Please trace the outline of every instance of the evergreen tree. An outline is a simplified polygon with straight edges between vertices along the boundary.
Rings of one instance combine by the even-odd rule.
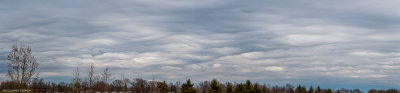
[[[252,89],[252,84],[250,80],[247,80],[245,86],[245,91],[248,92]]]
[[[321,93],[321,91],[320,86],[317,86],[316,91],[316,93]]]
[[[158,82],[157,86],[160,90],[161,93],[168,93],[169,89],[168,90],[168,86],[165,81],[161,82]]]
[[[307,93],[307,90],[306,90],[305,86],[298,85],[295,90],[295,93]]]
[[[256,83],[256,85],[255,83],[250,91],[250,93],[261,93],[262,91],[262,90],[258,83]]]
[[[326,89],[328,90],[324,93],[333,93],[332,89]]]
[[[211,90],[210,88],[209,93],[222,93],[222,89],[217,80],[215,79],[213,79],[210,85]]]
[[[226,93],[232,93],[233,91],[233,87],[231,83],[229,82],[228,81],[226,89]]]
[[[192,84],[189,78],[186,83],[182,84],[182,86],[180,90],[182,90],[179,92],[184,93],[196,93],[196,91],[193,87],[194,84]]]
[[[295,93],[302,93],[301,87],[302,86],[298,85],[295,90]]]
[[[239,84],[237,84],[234,90],[234,93],[244,93],[248,93],[248,91],[246,92],[245,89],[246,91],[245,86],[245,85],[241,83]]]
[[[302,92],[300,93],[307,93],[306,87],[304,86],[301,87]]]
[[[313,93],[314,91],[313,87],[311,85],[308,92],[309,93]]]
[[[250,93],[253,87],[252,88],[252,84],[250,80],[247,80],[245,84],[239,83],[241,84],[236,85],[236,88],[234,89],[234,93]]]

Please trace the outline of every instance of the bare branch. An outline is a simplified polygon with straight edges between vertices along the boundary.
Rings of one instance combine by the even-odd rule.
[[[7,75],[11,80],[16,82],[20,84],[17,85],[24,85],[28,84],[32,77],[33,76],[37,74],[38,76],[38,72],[36,71],[39,65],[36,60],[34,56],[32,55],[32,51],[30,47],[25,45],[19,45],[21,46],[13,45],[11,50],[8,55],[8,62],[9,60],[8,67],[8,75]],[[17,86],[20,88],[22,88],[22,86]]]

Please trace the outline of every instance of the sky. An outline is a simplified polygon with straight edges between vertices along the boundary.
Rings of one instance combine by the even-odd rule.
[[[374,88],[379,89],[396,88],[400,87],[400,52],[400,12],[398,12],[400,1],[394,0],[383,1],[379,0],[289,0],[180,0],[33,0],[6,0],[0,2],[0,81],[7,80],[7,56],[13,44],[25,44],[30,46],[39,64],[40,77],[50,81],[71,81],[73,68],[79,67],[82,73],[86,73],[86,68],[91,63],[95,63],[97,75],[108,66],[113,74],[113,79],[118,79],[122,77],[164,80],[170,82],[189,79],[198,82],[215,78],[223,82],[230,81],[241,82],[248,79],[257,82],[275,85],[291,84],[316,85],[328,88],[352,88],[367,89]]]

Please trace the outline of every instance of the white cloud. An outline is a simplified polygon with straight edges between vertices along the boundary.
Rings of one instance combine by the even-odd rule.
[[[290,34],[292,35],[287,35],[283,37],[277,38],[277,40],[285,42],[292,45],[304,45],[317,44],[334,43],[342,42],[346,41],[344,37],[328,35],[323,35],[307,34]]]
[[[44,40],[54,38],[54,36],[49,35],[45,35],[38,33],[37,33],[34,31],[29,30],[25,29],[15,29],[17,30],[10,31],[6,33],[0,34],[0,36],[5,38],[10,39],[14,41],[21,42],[37,42],[41,40]]]
[[[239,52],[239,49],[235,48],[227,47],[224,47],[220,48],[214,48],[210,49],[210,50],[220,54],[228,55]]]
[[[372,51],[355,51],[350,53],[351,55],[360,56],[372,57],[376,57],[385,56],[385,54],[380,53]]]
[[[6,74],[0,74],[0,82],[3,81],[7,80],[8,78]]]
[[[248,69],[240,69],[239,72],[244,73],[252,72],[252,70]]]
[[[162,69],[167,70],[181,70],[182,68],[174,66],[163,66]]]
[[[213,64],[212,67],[215,68],[221,67],[221,64]]]
[[[80,49],[91,47],[107,46],[111,46],[119,43],[120,42],[110,39],[89,39],[91,40],[87,40],[74,44],[68,46],[68,49],[73,49],[71,50]]]
[[[248,53],[244,53],[240,54],[241,57],[250,59],[254,59],[258,58],[263,57],[263,53],[261,52],[246,52]]]
[[[270,67],[265,67],[265,70],[270,71],[284,71],[284,68],[283,67],[275,66],[268,66]]]
[[[57,76],[70,76],[72,75],[64,72],[41,72],[39,73],[40,77],[44,77]]]
[[[164,51],[179,52],[188,52],[201,50],[201,49],[198,45],[194,44],[177,43],[172,43],[174,44],[168,44],[160,46],[160,48],[164,49]]]
[[[155,57],[141,57],[137,58],[134,58],[133,61],[140,63],[153,62],[157,60],[159,60]]]
[[[186,68],[190,70],[199,70],[203,68],[199,65],[197,64],[189,64],[191,65],[187,65]]]
[[[83,44],[94,45],[109,45],[107,46],[113,45],[119,43],[117,41],[110,39],[91,39],[93,40],[89,40],[83,43]]]
[[[135,54],[121,53],[106,53],[102,54],[94,57],[97,59],[126,59],[133,58],[131,57]],[[88,55],[89,57],[92,55]]]

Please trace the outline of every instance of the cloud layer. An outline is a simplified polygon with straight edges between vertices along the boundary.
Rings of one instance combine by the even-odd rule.
[[[271,81],[280,83],[303,83],[313,85],[338,86],[354,86],[354,88],[389,87],[398,87],[400,81],[399,76],[400,58],[399,31],[400,15],[398,11],[400,2],[396,1],[386,2],[370,0],[341,1],[321,1],[317,0],[303,1],[292,1],[260,0],[253,1],[227,0],[205,0],[201,1],[191,0],[177,0],[169,2],[154,0],[126,0],[114,1],[100,0],[94,1],[67,0],[63,1],[1,1],[0,6],[0,56],[1,64],[0,79],[5,80],[6,68],[6,56],[12,44],[25,43],[31,46],[40,64],[41,77],[62,81],[69,81],[69,78],[58,78],[71,76],[73,67],[85,67],[90,63],[95,63],[99,71],[106,67],[111,67],[116,79],[122,74],[131,77],[141,77],[150,79],[154,75],[157,79],[171,81],[189,78],[199,81],[215,78],[228,81],[240,81],[248,79],[264,82]]]

